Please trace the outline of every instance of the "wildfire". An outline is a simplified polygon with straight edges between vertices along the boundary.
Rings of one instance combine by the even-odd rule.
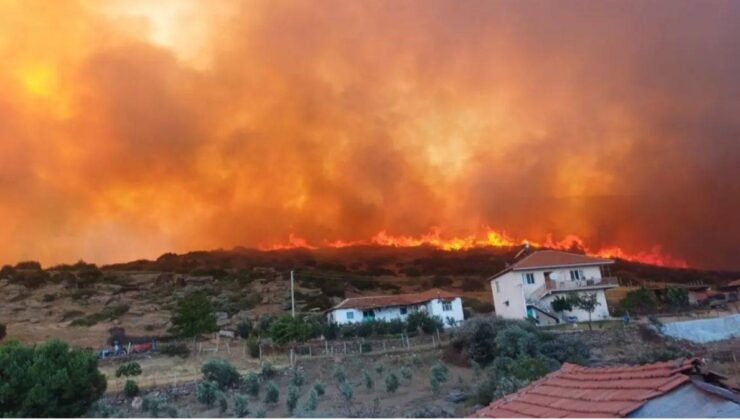
[[[342,240],[326,241],[319,245],[311,243],[307,240],[293,234],[289,235],[288,242],[282,244],[260,245],[259,249],[267,251],[300,248],[314,249],[325,248],[339,248],[368,245],[395,247],[403,248],[407,247],[430,246],[447,251],[457,251],[487,247],[509,247],[521,245],[527,243],[536,248],[546,248],[560,250],[580,249],[589,255],[607,258],[614,258],[666,267],[683,268],[689,268],[686,261],[663,252],[659,245],[653,246],[651,250],[634,253],[628,252],[617,246],[610,246],[594,249],[587,246],[582,238],[575,235],[568,235],[558,241],[548,234],[542,241],[533,241],[526,238],[515,238],[502,231],[498,231],[488,228],[484,229],[481,234],[457,237],[445,237],[440,228],[434,227],[428,233],[417,237],[389,234],[385,231],[381,231],[369,239],[349,241]]]

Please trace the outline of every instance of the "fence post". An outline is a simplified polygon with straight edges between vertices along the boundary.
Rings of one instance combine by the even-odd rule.
[[[259,360],[262,361],[262,346],[261,341],[258,345],[259,349]]]
[[[386,340],[383,340],[383,352],[386,352]]]
[[[432,346],[435,347],[436,347],[436,344],[434,335],[432,335]]]
[[[344,354],[348,353],[347,352],[347,346],[346,342],[347,341],[343,342],[344,350]]]
[[[309,344],[308,348],[309,352],[309,358],[313,357],[312,356],[312,348]]]
[[[328,357],[329,352],[328,345],[328,340],[325,340],[325,352]]]

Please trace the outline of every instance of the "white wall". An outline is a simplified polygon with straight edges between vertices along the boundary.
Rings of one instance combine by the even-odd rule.
[[[425,310],[430,316],[439,316],[444,323],[445,328],[450,327],[447,323],[447,317],[453,317],[458,324],[464,320],[463,307],[461,298],[457,297],[452,300],[452,311],[443,311],[442,300],[434,299],[424,304],[404,306],[406,309],[406,314],[401,314],[401,307],[397,306],[393,307],[374,308],[374,320],[380,320],[389,321],[397,319],[405,320],[409,314],[416,310]],[[340,325],[359,322],[363,322],[363,310],[345,308],[331,310],[327,315],[328,322],[333,322]],[[347,319],[347,313],[353,313],[353,319]]]
[[[590,290],[578,292],[579,295],[592,294],[596,293],[599,305],[597,305],[594,311],[591,315],[591,320],[602,320],[610,318],[605,293],[603,289],[598,289],[596,290]],[[587,311],[575,308],[571,311],[563,311],[563,316],[566,317],[573,316],[577,317],[578,322],[588,321],[589,315]],[[546,308],[551,308],[551,303],[557,296],[567,296],[567,293],[553,293],[542,300],[543,304]]]
[[[491,287],[496,315],[504,318],[513,319],[521,319],[526,318],[526,303],[523,294],[523,286],[520,273],[510,271],[491,281]]]

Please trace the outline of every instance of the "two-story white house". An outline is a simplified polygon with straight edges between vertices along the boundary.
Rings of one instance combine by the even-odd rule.
[[[496,314],[504,318],[515,319],[534,318],[539,325],[551,325],[565,320],[584,321],[589,319],[588,312],[575,308],[557,313],[552,309],[552,301],[559,297],[567,297],[569,293],[583,294],[587,293],[596,294],[598,304],[591,316],[593,320],[608,319],[610,315],[604,290],[618,286],[617,279],[609,276],[608,265],[612,264],[613,260],[559,251],[543,250],[532,253],[490,278],[491,287]]]
[[[464,319],[462,300],[458,295],[439,289],[432,289],[424,292],[411,294],[386,295],[348,298],[327,311],[327,318],[329,323],[335,323],[340,325],[371,320],[382,320],[389,321],[397,319],[405,320],[408,315],[415,311],[424,311],[431,316],[437,316],[443,321],[445,328],[459,325]]]

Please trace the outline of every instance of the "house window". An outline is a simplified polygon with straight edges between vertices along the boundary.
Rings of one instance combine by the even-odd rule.
[[[496,293],[500,293],[500,288],[499,281],[497,280],[494,282],[495,284]]]
[[[450,301],[445,301],[443,302],[442,303],[442,307],[443,311],[452,311],[452,302]]]
[[[348,312],[346,313],[346,317],[349,321],[350,320],[354,319],[354,313],[352,312]]]
[[[400,307],[400,314],[402,315],[406,315],[408,311],[406,307],[402,307],[401,309]]]
[[[582,280],[584,279],[584,275],[582,270],[578,269],[580,270],[570,270],[570,276],[571,280]]]
[[[373,310],[369,310],[367,311],[363,311],[363,319],[373,319],[375,318],[375,314]]]
[[[523,274],[524,282],[527,284],[531,285],[535,284],[535,280],[534,273],[525,273]]]

